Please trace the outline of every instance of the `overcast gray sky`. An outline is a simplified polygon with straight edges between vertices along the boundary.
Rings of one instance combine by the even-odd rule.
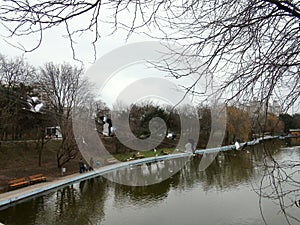
[[[58,26],[44,32],[43,41],[40,47],[32,52],[26,53],[26,54],[17,48],[10,45],[8,42],[16,46],[25,46],[28,48],[33,47],[38,41],[38,36],[33,36],[10,39],[12,38],[0,38],[0,45],[1,53],[10,57],[19,56],[23,54],[26,60],[31,64],[37,67],[51,61],[57,63],[68,62],[71,64],[81,65],[79,62],[74,60],[70,45],[70,41],[66,38],[66,31],[64,26]],[[146,71],[145,68],[141,69],[141,65],[128,67],[119,72],[112,78],[104,89],[100,96],[110,105],[117,98],[118,94],[122,89],[138,79],[141,78],[141,73],[146,77],[151,76],[156,77],[160,76],[165,78],[166,74],[156,70],[150,70]],[[112,28],[111,25],[106,24],[102,24],[101,37],[96,45],[97,49],[97,59],[113,50],[126,44],[131,43],[150,40],[150,38],[140,34],[132,34],[129,39],[126,39],[128,33],[125,31],[120,29],[111,35]],[[88,69],[94,62],[94,51],[91,42],[93,38],[92,34],[88,33],[76,38],[75,51],[76,57],[84,62],[85,69]],[[299,105],[297,104],[288,111],[294,113],[299,111]],[[76,26],[81,24],[81,20],[76,20]]]

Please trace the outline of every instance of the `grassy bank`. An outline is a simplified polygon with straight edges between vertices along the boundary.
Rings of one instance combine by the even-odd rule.
[[[159,149],[156,151],[151,150],[147,151],[142,151],[138,152],[136,151],[123,153],[117,154],[113,154],[114,157],[120,161],[124,161],[131,160],[141,157],[145,157],[144,158],[148,157],[152,157],[160,155],[165,155],[173,152],[174,150],[174,148],[161,148],[163,149]]]
[[[27,177],[31,175],[42,173],[46,176],[48,181],[61,177],[61,170],[57,168],[56,153],[60,145],[60,140],[50,140],[44,147],[42,154],[41,166],[39,166],[39,153],[35,141],[19,141],[1,142],[0,151],[1,166],[0,169],[0,193],[8,190],[7,182],[12,179]],[[159,155],[164,155],[173,152],[175,148],[164,148],[156,151],[142,151],[138,153],[137,151],[123,153],[113,154],[113,156],[120,161],[132,160],[138,158],[151,157]],[[73,174],[79,172],[79,164],[80,154],[77,158],[70,161],[63,166],[67,169],[65,175]]]
[[[39,160],[39,156],[38,151],[36,147],[36,143],[33,141],[21,142],[23,141],[13,142],[1,142],[0,151],[1,166],[0,169],[0,191],[2,192],[7,190],[7,180],[23,177],[27,177],[35,174],[42,173],[46,176],[48,180],[52,180],[62,175],[57,167],[56,158],[56,152],[61,142],[56,140],[52,140],[45,144],[42,154],[41,166],[38,165]],[[67,169],[66,175],[78,172],[78,159],[74,159],[67,163],[65,166]]]

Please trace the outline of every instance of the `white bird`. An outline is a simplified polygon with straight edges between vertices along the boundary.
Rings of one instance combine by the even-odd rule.
[[[237,140],[235,143],[236,150],[237,150],[241,147],[239,142]]]
[[[82,139],[83,144],[87,145],[87,142],[86,144],[85,140],[83,136]]]

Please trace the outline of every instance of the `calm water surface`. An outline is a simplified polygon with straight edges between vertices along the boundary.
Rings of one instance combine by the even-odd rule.
[[[40,197],[35,198],[0,211],[0,221],[6,225],[25,225],[29,224],[46,225],[58,224],[63,225],[87,225],[91,224],[108,225],[151,225],[155,224],[166,225],[221,225],[236,224],[250,225],[269,224],[273,225],[294,224],[300,224],[300,209],[295,206],[294,201],[300,198],[300,175],[297,166],[292,166],[296,160],[300,160],[300,147],[283,148],[277,143],[276,145],[270,144],[266,146],[253,147],[243,151],[230,151],[223,153],[219,153],[214,162],[204,172],[198,169],[201,157],[195,157],[187,163],[183,169],[168,179],[154,185],[141,187],[132,187],[114,183],[103,177],[87,180],[56,191]]]

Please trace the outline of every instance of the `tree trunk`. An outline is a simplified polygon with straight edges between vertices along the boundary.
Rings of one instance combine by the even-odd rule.
[[[44,146],[44,137],[42,137],[41,143],[41,147],[40,145],[38,152],[39,150],[39,159],[38,164],[40,168],[41,166],[42,162],[41,164],[42,158],[42,154]]]

